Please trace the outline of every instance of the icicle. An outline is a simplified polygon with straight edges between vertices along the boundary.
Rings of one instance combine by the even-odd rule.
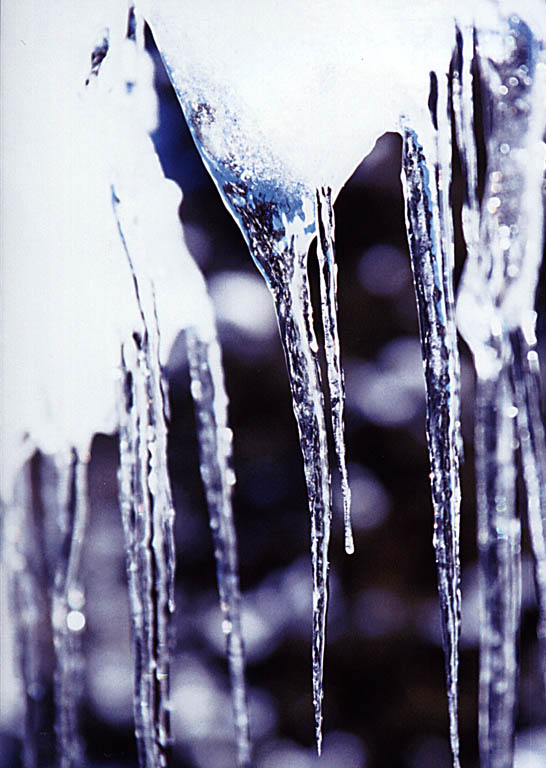
[[[475,437],[478,528],[482,600],[480,672],[480,749],[483,768],[507,768],[512,767],[517,675],[516,645],[520,606],[520,524],[515,511],[516,447],[520,446],[532,543],[535,559],[540,608],[539,635],[542,631],[546,600],[544,585],[544,524],[540,510],[544,481],[544,450],[536,390],[537,357],[532,345],[534,319],[530,323],[541,255],[541,214],[539,154],[544,123],[544,64],[537,64],[539,45],[530,27],[515,14],[503,17],[504,4],[496,4],[497,18],[477,28],[466,27],[458,42],[464,56],[455,80],[455,113],[462,160],[467,176],[467,198],[462,220],[468,253],[457,304],[458,325],[473,353],[477,376]],[[483,201],[479,204],[471,73],[475,41],[482,86],[486,172]]]
[[[174,573],[175,569],[174,512],[167,466],[166,383],[161,370],[159,351],[159,331],[152,286],[145,276],[140,280],[135,271],[124,233],[130,228],[124,220],[121,203],[112,189],[114,211],[134,282],[135,293],[141,316],[142,330],[133,334],[133,345],[124,344],[121,365],[124,399],[120,412],[120,504],[127,548],[127,568],[135,649],[135,728],[141,768],[160,768],[167,765],[167,752],[170,741],[169,672],[171,643],[170,618],[174,610]]]
[[[321,743],[323,661],[327,596],[328,544],[330,529],[330,480],[324,410],[307,277],[307,251],[319,221],[324,231],[320,246],[323,313],[333,417],[333,427],[344,492],[347,550],[353,550],[348,519],[349,497],[342,434],[342,379],[337,347],[331,204],[320,200],[318,213],[316,191],[327,183],[336,193],[383,131],[395,126],[398,109],[394,99],[387,98],[376,72],[386,72],[393,61],[387,46],[375,44],[369,56],[363,56],[363,31],[386,25],[400,41],[411,40],[412,53],[419,35],[427,54],[416,66],[419,72],[429,71],[430,29],[435,29],[433,58],[450,55],[444,43],[451,38],[449,18],[438,4],[421,9],[408,36],[404,16],[395,9],[385,17],[379,6],[348,2],[334,8],[327,4],[300,3],[295,24],[288,3],[284,14],[273,0],[261,4],[258,17],[252,4],[230,19],[212,3],[180,3],[164,0],[160,3],[145,3],[145,12],[196,144],[222,196],[244,234],[250,250],[273,295],[290,379],[303,456],[311,517],[314,609],[313,630],[313,691],[318,749]],[[291,53],[290,57],[278,57],[276,39]],[[312,19],[312,47],[300,43],[309,34],[308,19]],[[406,76],[395,63],[393,70],[404,84]],[[245,55],[240,55],[236,41],[245,39]],[[207,45],[212,32],[216,46]],[[338,151],[331,153],[332,141],[336,141]],[[453,376],[453,403],[457,385]],[[401,103],[407,96],[401,87]],[[291,77],[295,65],[299,76]]]
[[[55,463],[38,452],[25,466],[15,493],[15,501],[6,518],[6,523],[11,529],[7,552],[19,661],[25,696],[25,725],[23,762],[24,768],[36,768],[51,761],[56,750],[56,765],[60,768],[78,768],[84,764],[84,753],[79,728],[79,708],[83,685],[84,666],[81,648],[81,633],[85,626],[84,593],[79,578],[79,568],[87,515],[86,462],[79,459],[74,449],[68,457],[55,456]],[[49,693],[53,693],[54,706],[52,714]],[[52,736],[54,730],[56,735],[55,746]]]
[[[78,576],[87,518],[87,459],[82,460],[74,449],[70,460],[57,459],[58,481],[58,521],[61,535],[55,572],[51,607],[53,638],[56,659],[55,680],[55,728],[57,736],[58,765],[62,768],[73,768],[83,765],[84,758],[78,723],[78,706],[83,686],[83,662],[81,646],[81,633],[85,626],[85,595]]]
[[[458,706],[458,643],[460,631],[460,588],[459,533],[460,498],[459,473],[459,368],[453,308],[453,235],[449,219],[450,147],[447,138],[450,128],[447,122],[447,109],[438,111],[438,82],[432,72],[430,103],[435,135],[424,150],[421,139],[407,123],[404,128],[403,179],[407,210],[406,219],[417,303],[427,395],[427,437],[431,470],[431,483],[434,512],[434,536],[445,654],[451,746],[455,768],[459,765]]]
[[[335,260],[334,215],[330,188],[321,188],[317,193],[317,253],[319,266],[321,297],[322,322],[324,331],[331,413],[332,417],[332,427],[340,475],[344,511],[345,549],[348,554],[354,553],[354,544],[351,521],[351,493],[349,485],[345,456],[345,448],[343,416],[345,396],[343,374],[341,366],[337,319],[337,265]]]
[[[315,206],[312,198],[299,186],[283,191],[268,189],[250,189],[244,181],[225,180],[231,176],[226,168],[221,190],[227,203],[240,222],[252,255],[272,294],[288,370],[294,411],[298,427],[306,480],[311,521],[311,539],[313,595],[312,668],[313,699],[317,748],[321,753],[322,730],[323,673],[328,595],[328,548],[330,535],[331,507],[330,477],[324,403],[318,360],[318,346],[314,331],[307,268],[308,246],[315,229]]]
[[[546,501],[546,443],[540,408],[540,375],[533,317],[529,327],[513,332],[511,342],[514,357],[512,383],[517,411],[516,422],[523,474],[527,495],[527,509],[529,530],[535,565],[535,576],[539,606],[539,616],[537,630],[544,696],[546,696]]]
[[[297,421],[306,480],[311,521],[311,537],[313,593],[312,678],[317,748],[320,754],[322,739],[323,667],[326,629],[328,564],[331,512],[330,474],[324,404],[318,360],[318,346],[313,326],[307,267],[308,249],[316,228],[316,207],[314,197],[304,186],[292,180],[276,177],[279,170],[274,159],[267,156],[267,150],[259,160],[255,177],[250,169],[243,170],[231,154],[217,156],[201,140],[204,131],[216,128],[218,117],[197,94],[191,103],[179,88],[167,51],[161,50],[167,61],[167,67],[202,156],[227,206],[240,226],[254,260],[265,279],[273,298],[289,375],[294,412]],[[271,170],[262,162],[271,163]]]
[[[515,515],[515,465],[513,453],[514,435],[514,410],[507,373],[505,369],[502,376],[489,380],[478,380],[475,436],[478,521],[478,544],[480,559],[481,630],[480,647],[480,749],[483,768],[511,768],[513,761],[513,752],[517,665],[516,644],[520,607],[520,524]]]
[[[49,690],[53,652],[50,630],[51,605],[48,593],[50,581],[50,568],[45,557],[41,497],[39,491],[40,454],[36,455],[23,466],[16,485],[14,501],[4,514],[2,535],[8,540],[6,548],[12,612],[15,622],[15,643],[24,699],[24,722],[22,764],[26,768],[36,768],[52,761],[51,743],[42,736],[53,731],[50,712]]]
[[[208,506],[216,560],[218,588],[222,615],[222,629],[226,638],[227,657],[230,675],[237,747],[237,765],[241,768],[248,768],[251,764],[251,751],[247,699],[244,669],[244,652],[241,617],[241,599],[239,583],[236,536],[233,518],[231,496],[235,477],[231,467],[232,435],[227,423],[227,408],[228,402],[224,384],[220,349],[217,340],[203,341],[195,329],[188,329],[186,335],[192,394],[195,406],[200,453],[200,468]]]
[[[273,297],[288,370],[304,465],[311,518],[311,538],[313,589],[312,680],[317,750],[321,753],[322,731],[323,674],[328,594],[328,549],[330,534],[331,508],[330,476],[323,396],[317,354],[318,348],[313,326],[307,270],[307,240],[305,234],[312,221],[310,214],[298,213],[291,221],[272,204],[268,217],[246,218],[252,255],[265,277]],[[280,228],[270,234],[265,227],[275,223]]]

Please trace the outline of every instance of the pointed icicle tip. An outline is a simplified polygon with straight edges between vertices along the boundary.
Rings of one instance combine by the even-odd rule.
[[[347,481],[347,486],[345,490],[344,507],[344,541],[346,554],[350,555],[354,554],[355,549],[351,517],[351,492]]]
[[[347,528],[345,532],[345,550],[346,554],[350,555],[354,554],[355,549],[353,536],[351,528]]]

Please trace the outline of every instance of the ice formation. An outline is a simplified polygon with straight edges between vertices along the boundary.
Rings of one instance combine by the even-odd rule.
[[[546,19],[543,6],[536,5],[537,17],[520,15],[500,4],[497,19],[483,23],[476,41],[486,115],[483,140],[487,158],[482,202],[479,202],[477,153],[472,140],[468,98],[463,95],[471,72],[463,66],[474,44],[470,29],[461,40],[460,81],[458,113],[461,150],[466,171],[467,201],[463,224],[468,254],[458,298],[458,325],[473,354],[477,376],[475,438],[478,528],[481,586],[480,726],[479,733],[483,766],[512,766],[518,666],[517,645],[521,596],[521,524],[516,507],[517,448],[526,490],[526,508],[535,562],[540,614],[538,629],[543,677],[546,659],[544,643],[545,581],[544,537],[546,518],[546,469],[544,436],[538,398],[538,357],[536,352],[534,299],[542,253],[542,203],[540,194],[544,171],[544,130],[546,123],[546,64],[544,54]]]
[[[459,540],[460,485],[459,367],[454,310],[454,240],[450,198],[452,113],[457,113],[459,147],[467,175],[467,204],[463,223],[469,256],[458,303],[459,325],[475,356],[478,378],[476,439],[479,530],[484,600],[481,661],[480,738],[483,765],[511,765],[514,717],[519,579],[519,523],[514,516],[515,465],[513,461],[514,419],[520,440],[539,590],[543,592],[544,486],[543,436],[532,368],[532,308],[541,254],[540,221],[541,139],[544,128],[544,7],[531,1],[525,10],[494,2],[460,9],[456,20],[446,3],[428,3],[407,17],[398,5],[297,3],[302,25],[292,23],[290,13],[279,13],[278,3],[251,4],[215,3],[179,5],[167,0],[150,9],[149,20],[197,144],[222,196],[242,229],[252,255],[272,292],[286,355],[309,492],[314,587],[313,680],[317,743],[320,753],[322,685],[330,521],[328,464],[324,411],[307,279],[307,253],[311,239],[318,234],[323,318],[334,435],[339,446],[342,387],[335,328],[334,276],[325,255],[333,248],[333,227],[324,223],[325,189],[337,191],[377,136],[376,120],[384,130],[395,122],[404,137],[403,174],[409,242],[417,299],[427,396],[427,433],[430,455],[435,544],[444,639],[453,761],[458,766],[457,686],[460,613]],[[480,87],[473,80],[473,62],[479,67],[484,107],[491,112],[491,134],[485,138],[489,179],[483,204],[478,204],[476,98]],[[395,58],[383,35],[401,47]],[[343,457],[338,448],[343,488],[346,484]],[[386,72],[396,87],[383,87]],[[282,40],[283,56],[272,55]],[[411,83],[405,64],[411,58]]]
[[[273,297],[288,369],[309,497],[313,583],[312,675],[317,747],[321,749],[331,490],[327,426],[329,412],[343,495],[347,552],[352,550],[349,489],[343,438],[343,382],[337,328],[333,203],[340,189],[382,132],[398,129],[404,139],[402,163],[408,237],[416,292],[427,397],[427,430],[453,766],[459,766],[457,711],[458,643],[460,628],[459,551],[460,463],[459,380],[456,322],[474,357],[477,376],[476,451],[478,530],[482,586],[480,689],[480,747],[483,768],[512,766],[517,667],[516,638],[519,614],[520,522],[515,510],[516,439],[519,447],[540,603],[539,633],[543,658],[546,646],[545,449],[539,406],[533,306],[542,248],[542,201],[546,82],[544,5],[541,1],[464,3],[456,19],[446,0],[432,0],[410,11],[398,0],[389,3],[225,0],[146,0],[141,4],[199,150]],[[236,554],[231,505],[230,435],[219,353],[203,280],[182,244],[176,219],[177,193],[164,179],[147,133],[154,110],[140,23],[123,3],[62,3],[55,18],[44,9],[23,7],[9,15],[7,92],[11,109],[4,139],[6,175],[19,208],[4,220],[5,273],[11,298],[4,310],[3,411],[7,420],[2,451],[9,460],[2,490],[15,529],[30,513],[48,476],[58,498],[47,512],[59,516],[51,622],[57,654],[57,725],[60,764],[71,767],[81,761],[81,746],[72,716],[78,671],[76,642],[85,604],[77,570],[85,522],[85,466],[93,433],[120,430],[120,500],[127,544],[127,565],[135,643],[135,723],[141,766],[166,766],[169,740],[168,707],[169,617],[173,610],[173,508],[166,459],[166,396],[162,367],[175,334],[185,327],[200,441],[201,471],[209,505],[233,691],[239,766],[251,765],[244,681]],[[12,556],[14,594],[22,617],[18,627],[29,713],[39,672],[35,615],[45,608],[33,596],[39,576],[26,566],[33,554],[35,531]],[[468,255],[454,311],[454,252],[451,202],[452,122],[467,184],[463,226]],[[308,274],[308,251],[316,236],[325,349],[320,351],[314,328]],[[57,461],[47,474],[37,458],[26,464],[27,480],[15,481],[36,448]],[[25,765],[39,761],[30,729]],[[329,390],[323,391],[318,363],[324,354]],[[37,168],[26,146],[41,146],[42,158]],[[483,149],[486,158],[483,185],[476,158]],[[479,134],[477,100],[488,120]],[[52,109],[60,92],[66,102],[62,110]]]
[[[10,538],[8,555],[27,708],[24,766],[42,764],[52,757],[38,752],[43,644],[40,627],[50,626],[55,655],[56,743],[59,766],[82,765],[83,754],[76,714],[82,673],[79,638],[85,623],[85,597],[78,570],[85,529],[87,462],[94,433],[119,431],[120,466],[119,483],[135,650],[135,728],[141,766],[165,766],[169,744],[169,666],[172,642],[170,621],[174,608],[174,510],[167,467],[166,380],[162,370],[178,332],[187,328],[191,349],[199,348],[203,359],[195,376],[209,379],[206,401],[198,406],[202,439],[202,471],[215,473],[226,486],[225,394],[212,313],[203,278],[184,245],[178,217],[180,190],[164,177],[149,134],[155,125],[156,106],[151,62],[143,48],[143,23],[124,2],[58,3],[55,13],[23,4],[6,14],[6,75],[3,80],[9,111],[3,123],[3,158],[11,208],[3,210],[3,379],[2,492]],[[226,631],[230,664],[237,691],[236,715],[242,753],[248,743],[235,541],[229,486],[220,499],[211,500],[211,524],[218,541],[218,576],[223,605],[234,629]],[[53,565],[44,562],[41,537],[51,538],[46,548]]]

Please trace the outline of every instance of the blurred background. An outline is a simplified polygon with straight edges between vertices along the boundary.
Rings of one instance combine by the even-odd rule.
[[[334,517],[331,547],[330,602],[325,669],[324,756],[315,758],[311,681],[311,576],[308,514],[304,477],[285,366],[271,301],[235,224],[202,165],[160,61],[155,53],[161,122],[154,138],[166,175],[180,183],[184,196],[180,211],[188,246],[206,277],[217,315],[234,438],[234,508],[238,537],[252,731],[256,768],[413,768],[450,766],[443,656],[432,537],[432,518],[424,424],[424,386],[400,181],[400,136],[385,134],[342,191],[335,206],[339,276],[339,322],[346,387],[346,433],[356,550],[352,557],[344,554],[341,500],[334,474]],[[234,768],[233,724],[216,586],[214,556],[199,471],[195,424],[182,338],[172,351],[169,369],[171,409],[169,460],[176,506],[177,572],[176,651],[172,667],[173,768]],[[89,767],[96,768],[137,766],[132,720],[132,668],[123,537],[117,501],[117,437],[97,435],[90,465],[91,513],[84,558],[87,626],[83,640],[87,666],[82,718]],[[477,767],[478,594],[477,590],[472,440],[474,380],[468,352],[461,341],[463,430],[467,460],[463,467],[462,558],[463,613],[460,678],[461,757],[464,767]],[[537,768],[546,764],[546,709],[540,692],[535,635],[537,615],[528,535],[524,528],[518,768]],[[20,766],[20,742],[13,726],[17,703],[4,700],[3,730],[0,739],[0,767]],[[538,300],[543,362],[546,358],[545,291],[543,275]],[[455,177],[452,204],[460,210],[463,188]],[[47,722],[41,735],[45,754],[54,734]],[[457,276],[464,258],[464,246],[457,232]],[[318,297],[316,269],[311,258],[314,291]]]

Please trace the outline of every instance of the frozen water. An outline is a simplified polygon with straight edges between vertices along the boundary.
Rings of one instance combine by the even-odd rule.
[[[135,652],[134,697],[135,730],[141,766],[166,766],[170,733],[169,710],[169,670],[171,646],[170,617],[174,611],[174,576],[175,560],[173,527],[174,513],[167,467],[165,390],[159,359],[159,332],[155,310],[151,317],[147,315],[141,296],[142,284],[134,275],[135,292],[142,315],[142,331],[133,333],[133,345],[123,344],[121,370],[125,400],[121,403],[119,436],[120,458],[120,504],[125,535],[127,567]],[[120,202],[114,197],[115,209]]]
[[[512,519],[509,485],[514,481],[513,459],[504,456],[511,439],[507,382],[500,378],[495,343],[488,341],[488,307],[482,296],[489,280],[494,290],[507,293],[503,301],[507,315],[521,312],[521,295],[532,308],[540,241],[537,161],[525,177],[521,165],[530,161],[526,121],[533,126],[536,145],[544,124],[540,97],[525,98],[526,78],[531,86],[530,61],[523,62],[526,71],[503,73],[503,62],[525,37],[528,58],[538,51],[527,24],[515,16],[507,3],[482,3],[476,12],[470,3],[458,11],[464,29],[478,29],[479,54],[487,79],[493,78],[493,131],[486,148],[489,157],[516,158],[510,173],[493,170],[495,186],[504,178],[524,178],[521,232],[531,239],[530,257],[511,256],[505,271],[494,256],[489,278],[476,280],[477,247],[508,252],[517,224],[508,220],[498,226],[505,210],[520,207],[518,193],[503,203],[499,189],[486,189],[484,227],[480,223],[471,75],[472,49],[459,33],[458,56],[450,73],[450,55],[456,47],[456,26],[446,2],[430,3],[409,21],[394,2],[379,10],[372,4],[337,3],[334,16],[326,3],[297,3],[301,25],[269,3],[254,7],[229,2],[188,4],[181,8],[166,0],[149,12],[153,30],[200,151],[227,204],[243,230],[251,252],[273,294],[287,360],[306,471],[312,519],[315,613],[313,641],[315,710],[319,751],[329,511],[324,502],[329,492],[323,409],[306,274],[306,251],[318,228],[325,341],[336,444],[344,489],[347,485],[341,436],[341,376],[330,287],[336,280],[327,257],[330,221],[323,218],[325,189],[337,190],[378,135],[399,120],[405,143],[403,163],[408,233],[417,298],[427,393],[427,428],[435,518],[434,532],[445,649],[453,765],[458,765],[457,692],[460,601],[459,580],[459,368],[453,304],[453,228],[450,205],[452,104],[458,119],[458,132],[469,189],[464,224],[470,258],[459,302],[459,325],[474,353],[478,374],[477,464],[479,508],[488,508],[498,491],[507,501],[507,520]],[[493,536],[490,546],[505,564],[484,575],[484,594],[509,592],[502,621],[502,680],[515,679],[515,629],[518,612],[518,544],[516,528],[510,523],[508,552],[501,555]],[[491,734],[484,704],[489,672],[489,626],[496,609],[486,596],[484,611],[481,726],[483,752],[496,749],[494,733],[511,732],[513,681],[493,709]],[[531,436],[522,447],[539,586],[543,567],[543,522],[539,514],[542,458]],[[382,34],[400,46],[400,59],[385,61]],[[527,414],[525,393],[537,390],[526,375],[527,389],[518,386],[518,401]],[[317,224],[309,216],[310,197],[319,188]],[[529,20],[541,27],[539,3],[528,3]],[[398,87],[385,89],[378,72],[389,72]],[[410,84],[400,64],[410,58],[412,63]],[[481,520],[479,540],[483,549],[487,524]],[[493,485],[484,486],[489,458]],[[527,153],[514,150],[514,142],[524,142]],[[310,462],[324,473],[315,480]],[[274,56],[281,40],[286,56]],[[519,418],[528,433],[529,415]],[[507,126],[506,115],[522,117]],[[453,90],[447,90],[448,74],[453,75]],[[360,56],[364,39],[369,57]],[[313,419],[304,394],[314,406]],[[522,326],[510,321],[509,332]],[[309,435],[317,435],[311,452]],[[493,381],[484,390],[483,378]],[[320,519],[314,506],[320,500]]]
[[[340,358],[340,349],[337,325],[337,265],[335,260],[334,217],[331,189],[317,190],[317,253],[319,264],[319,272],[322,318],[324,332],[330,407],[332,414],[332,428],[341,479],[345,530],[345,549],[348,554],[354,553],[354,544],[351,523],[351,497],[345,457],[345,446],[343,424],[343,413],[345,396],[343,374]]]
[[[447,219],[451,153],[442,147],[442,134],[449,130],[446,100],[439,95],[437,76],[431,72],[431,121],[440,137],[430,137],[430,131],[424,130],[425,141],[409,126],[404,130],[403,168],[407,226],[417,302],[427,396],[427,434],[431,471],[430,475],[434,510],[434,538],[446,661],[451,743],[456,767],[459,753],[457,719],[458,647],[460,627],[459,515],[460,509],[459,462],[459,371],[453,305],[453,239]]]
[[[287,178],[303,183],[312,194],[323,186],[330,186],[334,200],[343,184],[385,131],[397,129],[400,112],[409,108],[426,111],[429,69],[448,66],[453,34],[451,11],[446,0],[434,0],[413,8],[409,20],[400,0],[379,4],[342,0],[333,6],[328,0],[265,1],[257,5],[249,0],[208,0],[179,4],[176,0],[144,1],[141,6],[165,60],[187,116],[209,165],[229,159],[254,182],[269,181],[285,186]],[[398,84],[396,88],[385,88],[385,73]],[[410,50],[412,65],[410,72],[407,63]]]
[[[83,682],[84,668],[81,644],[81,632],[85,626],[85,597],[79,578],[79,568],[87,517],[87,456],[82,460],[74,451],[70,461],[57,461],[59,499],[57,515],[61,534],[51,599],[51,616],[56,663],[55,678],[56,718],[55,726],[58,743],[59,767],[69,768],[83,764],[83,749],[80,737],[78,718],[78,705]]]
[[[541,194],[546,71],[543,54],[546,26],[543,10],[533,19],[533,11],[539,12],[539,4],[529,3],[529,17],[513,13],[511,8],[501,2],[495,15],[474,32],[467,29],[461,39],[462,56],[455,107],[467,185],[467,199],[463,222],[468,254],[459,294],[457,311],[458,325],[473,353],[477,375],[475,442],[478,519],[478,544],[481,570],[480,749],[484,767],[512,766],[517,676],[516,644],[521,596],[520,521],[516,514],[516,449],[519,445],[527,499],[527,511],[535,560],[540,608],[539,632],[543,677],[546,658],[544,647],[544,491],[546,484],[543,435],[537,390],[538,358],[534,349],[534,297],[542,253]],[[483,137],[487,157],[483,198],[479,201],[477,153],[474,137],[477,128],[473,111],[471,71],[474,45],[479,55],[482,98],[488,118]]]
[[[427,396],[427,428],[453,764],[458,767],[457,696],[459,620],[459,381],[453,298],[453,231],[450,196],[452,116],[466,181],[463,227],[468,254],[457,303],[457,325],[473,353],[477,377],[475,445],[481,586],[480,743],[483,768],[512,766],[517,670],[516,642],[520,602],[520,526],[515,495],[519,451],[540,605],[538,629],[546,684],[546,454],[538,398],[538,372],[533,305],[542,248],[542,201],[546,81],[544,5],[541,1],[462,3],[457,28],[447,0],[434,0],[408,12],[400,0],[384,3],[273,2],[143,0],[144,8],[200,151],[272,294],[287,363],[309,497],[313,583],[312,675],[317,745],[320,753],[331,501],[326,412],[307,272],[309,243],[317,236],[326,363],[334,442],[340,469],[347,551],[353,551],[343,430],[343,385],[336,317],[333,202],[342,185],[382,132],[399,128],[404,140],[403,171],[408,235],[416,291]],[[202,278],[182,245],[177,217],[179,193],[165,181],[148,135],[155,110],[149,60],[142,54],[143,24],[123,2],[61,2],[54,11],[13,5],[3,17],[3,88],[10,106],[3,124],[3,164],[11,209],[2,208],[5,286],[2,411],[4,416],[2,493],[14,531],[24,533],[9,550],[27,715],[24,763],[29,768],[42,760],[36,743],[47,671],[40,653],[39,627],[46,622],[56,653],[57,740],[61,764],[67,768],[83,760],[76,719],[79,667],[78,640],[85,623],[84,594],[77,575],[85,520],[85,471],[91,437],[120,427],[120,490],[136,651],[135,723],[142,766],[166,766],[169,741],[169,619],[174,609],[173,511],[166,457],[166,390],[162,367],[177,331],[186,329],[201,452],[201,471],[210,507],[222,611],[232,680],[239,765],[250,765],[235,547],[230,495],[232,482],[225,396],[213,321]],[[18,474],[36,450],[55,459],[57,470],[41,470],[39,455]],[[485,178],[480,179],[478,148],[485,153]],[[482,131],[478,119],[477,91],[486,119]],[[37,540],[47,527],[48,554]],[[42,525],[41,514],[54,519],[56,528]],[[27,150],[40,146],[39,165]]]
[[[227,396],[224,385],[220,349],[216,340],[202,340],[195,329],[189,329],[186,334],[192,396],[194,401],[200,450],[200,469],[208,505],[217,567],[217,577],[222,617],[222,630],[225,636],[231,683],[237,747],[237,764],[242,768],[249,768],[251,761],[248,709],[244,671],[244,658],[241,613],[241,598],[239,586],[236,538],[232,512],[231,493],[236,478],[231,466],[232,446],[232,434],[227,421]]]
[[[22,540],[10,555],[22,673],[28,703],[24,766],[44,765],[52,757],[38,752],[38,731],[46,729],[44,700],[48,677],[41,635],[51,636],[56,656],[55,684],[57,751],[62,768],[81,765],[83,758],[76,718],[82,663],[78,643],[85,624],[84,597],[78,574],[85,521],[85,470],[91,439],[96,432],[112,432],[120,424],[120,500],[126,537],[129,587],[135,645],[135,722],[141,765],[164,766],[169,742],[169,690],[170,617],[174,609],[174,516],[167,465],[166,392],[162,368],[178,330],[193,324],[207,341],[215,339],[212,315],[204,283],[182,240],[178,215],[180,191],[164,177],[147,131],[154,128],[156,104],[151,63],[143,51],[143,25],[124,2],[87,2],[75,7],[67,2],[56,5],[55,14],[25,6],[11,7],[5,16],[8,63],[4,80],[9,106],[3,125],[3,153],[11,211],[4,211],[2,278],[5,290],[2,359],[3,380],[2,497],[15,510],[9,515]],[[32,483],[32,498],[14,499],[15,480],[25,461],[35,450],[54,456],[58,469],[50,503],[41,499],[45,491],[40,473]],[[31,515],[43,507],[57,518],[58,531],[46,550],[59,552],[49,565],[38,539],[42,524],[47,539],[55,529]],[[40,147],[39,163],[33,163],[30,149]],[[22,93],[20,77],[29,85]]]

